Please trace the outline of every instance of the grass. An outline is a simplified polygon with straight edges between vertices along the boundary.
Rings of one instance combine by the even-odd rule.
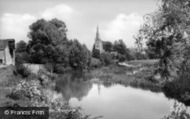
[[[115,65],[111,65],[107,67],[102,67],[102,68],[91,71],[91,74],[93,78],[97,78],[98,79],[102,82],[106,84],[121,84],[127,86],[132,86],[137,88],[141,88],[157,92],[162,90],[160,84],[149,79],[154,74],[155,66],[154,66],[157,61],[158,60],[144,60],[136,61],[130,61],[126,63],[130,64],[135,66],[134,67],[130,67]]]
[[[126,62],[129,64],[135,65],[136,66],[140,65],[145,66],[150,66],[154,65],[158,63],[158,60],[156,59],[152,59],[154,60],[133,60]]]
[[[28,103],[27,101],[17,100],[12,99],[7,96],[11,93],[11,92],[15,85],[17,85],[21,79],[20,77],[17,77],[13,75],[13,67],[11,66],[8,67],[0,69],[0,78],[1,76],[0,81],[0,107],[15,105],[15,104],[24,105]]]

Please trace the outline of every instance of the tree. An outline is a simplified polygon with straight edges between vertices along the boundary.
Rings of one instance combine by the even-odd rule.
[[[167,79],[171,76],[175,76],[180,69],[180,65],[186,60],[184,53],[186,52],[186,48],[189,46],[188,39],[190,39],[184,36],[188,36],[190,28],[190,21],[189,23],[190,16],[189,11],[190,13],[190,4],[189,0],[162,0],[161,3],[160,9],[156,12],[145,16],[146,23],[143,26],[139,31],[140,36],[141,34],[141,39],[147,39],[148,50],[153,54],[158,54],[153,57],[157,57],[160,59],[159,66],[159,70],[163,77]]]
[[[125,44],[122,39],[119,40],[114,42],[113,46],[113,50],[123,55],[125,55],[127,51],[126,45]]]
[[[63,63],[64,59],[65,60],[62,54],[68,54],[64,52],[68,52],[66,50],[62,50],[65,48],[65,43],[67,42],[66,31],[67,31],[65,23],[59,20],[55,19],[53,19],[49,21],[43,20],[45,19],[41,19],[39,20],[38,20],[30,26],[29,38],[31,39],[29,42],[29,51],[31,54],[33,63],[38,63],[42,64],[51,63],[53,64],[58,63]]]
[[[95,45],[94,44],[92,51],[92,57],[95,58],[100,59],[100,51],[97,49],[95,49]]]
[[[111,64],[112,62],[112,55],[110,53],[106,52],[102,53],[100,55],[100,60],[104,66],[105,64],[106,66]]]
[[[112,43],[108,41],[104,41],[103,43],[103,47],[104,51],[109,52],[111,52],[113,47],[113,44]]]
[[[30,55],[27,50],[27,43],[24,41],[22,40],[16,44],[15,59],[16,64],[21,64],[26,62],[30,62]]]
[[[27,50],[27,43],[24,41],[22,40],[16,44],[16,53],[20,53],[28,51]]]
[[[84,69],[88,67],[90,63],[90,51],[88,51],[87,47],[84,45],[82,45],[78,42],[79,41],[75,39],[74,41],[71,41],[72,43],[69,50],[70,50],[69,61],[71,67],[75,69]]]
[[[119,40],[114,42],[113,47],[113,51],[117,52],[119,55],[119,59],[122,61],[127,60],[125,59],[130,60],[131,59],[130,52],[130,51],[126,46],[122,39]]]

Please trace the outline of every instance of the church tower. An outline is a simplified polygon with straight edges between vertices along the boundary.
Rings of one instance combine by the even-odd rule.
[[[95,45],[94,43],[95,49],[100,51],[100,53],[104,52],[103,47],[103,43],[101,39],[100,40],[99,29],[97,25],[96,37],[95,40]]]

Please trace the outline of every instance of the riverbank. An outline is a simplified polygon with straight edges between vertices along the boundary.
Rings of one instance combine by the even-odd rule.
[[[11,91],[14,86],[18,84],[18,83],[21,79],[17,77],[14,76],[12,71],[13,67],[10,66],[10,67],[1,68],[0,71],[0,95],[1,93],[0,98],[0,107],[9,106],[9,104],[19,103],[20,105],[20,102],[18,101],[13,100],[7,97],[8,93],[9,95]]]
[[[156,74],[155,71],[157,67],[157,60],[138,60],[134,61],[130,61],[123,63],[118,64],[120,65],[112,65],[91,71],[92,80],[93,82],[102,83],[105,85],[121,84],[122,85],[129,86],[146,90],[149,90],[155,92],[164,92],[165,96],[169,98],[178,100],[178,101],[183,103],[187,106],[189,106],[190,104],[190,87],[189,89],[190,82],[189,78],[190,76],[188,72],[184,74],[180,75],[171,81],[169,80],[162,79],[160,75]]]
[[[55,82],[53,77],[51,77],[48,75],[44,74],[40,76],[41,77],[31,74],[27,77],[24,78],[20,75],[16,75],[12,72],[14,72],[15,68],[14,66],[10,66],[5,68],[0,69],[0,107],[19,107],[17,106],[26,107],[49,107],[49,119],[58,119],[60,118],[65,119],[69,118],[70,119],[89,119],[91,118],[80,113],[80,107],[71,107],[68,103],[68,102],[63,99],[62,95],[58,94],[57,92],[53,90]],[[42,78],[48,78],[47,80]]]
[[[122,64],[116,65],[112,65],[95,69],[88,71],[82,72],[84,73],[79,72],[79,74],[70,75],[64,74],[66,77],[59,78],[54,75],[49,75],[49,73],[42,72],[39,76],[34,75],[30,74],[29,76],[24,78],[20,75],[16,75],[13,73],[14,67],[9,67],[0,69],[0,87],[1,91],[0,100],[0,107],[9,106],[46,106],[50,108],[51,115],[51,119],[57,119],[54,115],[59,115],[65,118],[69,116],[74,116],[70,119],[74,119],[77,117],[81,117],[78,119],[83,119],[86,117],[80,113],[80,108],[76,107],[72,107],[68,105],[68,101],[63,98],[62,94],[55,90],[56,86],[55,82],[58,80],[62,80],[63,82],[66,80],[71,81],[76,78],[82,81],[91,81],[97,83],[102,83],[108,87],[115,84],[120,84],[125,86],[129,86],[146,90],[150,90],[154,92],[159,92],[163,91],[164,84],[157,80],[153,80],[151,77],[155,70],[157,61],[150,61],[130,61]],[[80,82],[76,82],[74,86],[78,86]],[[183,91],[182,87],[180,90],[177,88],[179,91]],[[77,91],[80,88],[76,88]],[[181,81],[179,80],[177,84]],[[176,85],[173,87],[177,87]],[[84,87],[85,85],[81,86]],[[187,100],[187,95],[186,98]]]
[[[141,60],[143,61],[130,61],[125,63],[127,64],[119,65],[112,65],[91,71],[91,74],[94,82],[100,81],[105,84],[109,85],[114,84],[121,84],[126,86],[130,86],[138,88],[142,88],[148,90],[154,91],[157,92],[161,91],[161,88],[162,86],[160,82],[156,80],[152,80],[151,78],[154,73],[156,66],[155,66],[157,62],[156,60],[152,61],[147,61]]]

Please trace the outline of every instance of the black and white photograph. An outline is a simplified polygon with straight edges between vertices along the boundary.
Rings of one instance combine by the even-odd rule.
[[[190,0],[0,0],[0,119],[190,119]]]

